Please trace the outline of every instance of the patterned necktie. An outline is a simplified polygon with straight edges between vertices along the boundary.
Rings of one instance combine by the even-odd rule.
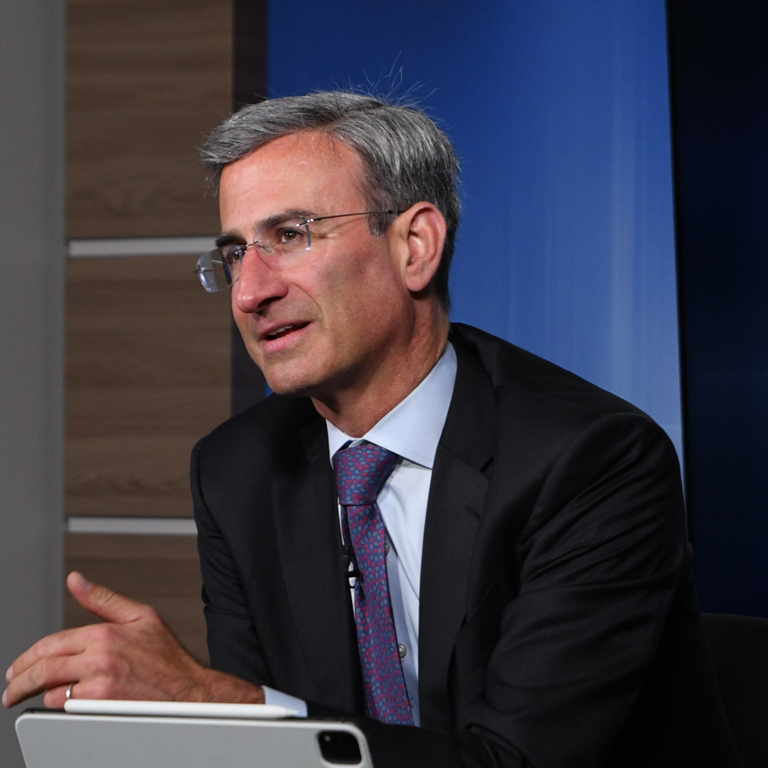
[[[397,645],[386,570],[386,530],[376,499],[382,486],[394,467],[397,456],[384,448],[365,442],[354,447],[338,451],[333,458],[339,500],[342,507],[342,529],[345,546],[351,545],[359,575],[355,584],[355,614],[359,652],[364,680],[366,715],[385,723],[414,725]]]

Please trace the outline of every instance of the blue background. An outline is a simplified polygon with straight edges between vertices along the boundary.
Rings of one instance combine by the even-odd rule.
[[[375,6],[347,0],[283,0],[269,4],[268,78],[270,97],[338,87],[367,87],[415,96],[451,137],[463,164],[463,217],[452,275],[453,319],[477,325],[568,368],[649,411],[681,448],[680,404],[665,15],[661,0],[587,0],[477,3],[398,0]]]

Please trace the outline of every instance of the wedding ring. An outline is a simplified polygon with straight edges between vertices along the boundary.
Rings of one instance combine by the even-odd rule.
[[[75,683],[73,681],[68,687],[65,694],[67,702],[71,699],[72,695],[72,690]]]

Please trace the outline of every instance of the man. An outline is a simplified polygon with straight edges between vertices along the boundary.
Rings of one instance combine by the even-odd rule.
[[[277,395],[227,422],[201,441],[193,453],[192,478],[212,670],[199,667],[171,637],[153,611],[70,575],[72,594],[109,623],[46,637],[11,665],[6,706],[45,689],[48,706],[60,706],[66,696],[262,702],[287,699],[311,716],[353,716],[366,730],[377,766],[726,766],[737,763],[702,638],[687,546],[677,460],[665,434],[639,410],[548,363],[478,330],[448,324],[448,272],[458,220],[457,163],[448,139],[423,113],[352,93],[327,93],[265,102],[241,111],[213,133],[203,155],[219,185],[222,237],[198,265],[205,286],[214,290],[231,286],[233,314],[249,351]]]

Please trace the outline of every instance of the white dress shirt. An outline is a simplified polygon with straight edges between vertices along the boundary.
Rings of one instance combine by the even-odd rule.
[[[415,724],[420,725],[418,682],[419,594],[424,529],[432,470],[439,440],[443,430],[454,388],[457,366],[455,351],[450,342],[437,364],[416,389],[361,438],[353,439],[326,421],[330,458],[347,443],[356,444],[363,440],[379,445],[401,457],[380,491],[377,502],[385,524],[389,549],[387,557],[387,572],[397,640],[399,645],[405,681]],[[306,717],[306,704],[301,700],[265,687],[267,703],[284,705],[297,710]]]

